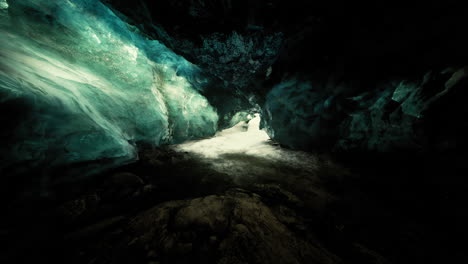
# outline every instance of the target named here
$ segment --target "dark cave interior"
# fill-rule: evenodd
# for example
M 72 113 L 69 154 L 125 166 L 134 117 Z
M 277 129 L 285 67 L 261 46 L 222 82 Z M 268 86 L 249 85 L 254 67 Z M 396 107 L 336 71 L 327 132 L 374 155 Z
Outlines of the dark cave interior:
M 222 0 L 56 0 L 0 0 L 0 163 L 2 216 L 0 222 L 1 263 L 146 263 L 150 264 L 197 263 L 239 264 L 250 263 L 364 263 L 375 264 L 402 263 L 467 263 L 468 255 L 464 246 L 468 241 L 466 194 L 468 111 L 468 39 L 464 33 L 468 24 L 468 10 L 460 0 L 433 0 L 422 3 L 403 1 L 352 2 L 348 1 Z

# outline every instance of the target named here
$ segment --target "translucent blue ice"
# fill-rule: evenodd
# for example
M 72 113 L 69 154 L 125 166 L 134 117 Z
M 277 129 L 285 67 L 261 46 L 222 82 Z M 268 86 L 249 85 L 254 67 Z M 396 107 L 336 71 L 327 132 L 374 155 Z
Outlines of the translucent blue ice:
M 198 76 L 200 69 L 155 40 L 149 40 L 138 34 L 134 28 L 121 20 L 103 4 L 96 0 L 65 0 L 61 1 L 39 0 L 0 1 L 0 105 L 14 105 L 15 113 L 2 113 L 2 115 L 18 115 L 18 122 L 11 125 L 12 135 L 1 144 L 1 153 L 6 153 L 0 165 L 0 170 L 25 162 L 31 166 L 42 165 L 52 166 L 87 161 L 112 160 L 111 165 L 136 159 L 135 142 L 146 142 L 156 145 L 212 135 L 216 132 L 218 115 L 205 98 L 197 91 L 203 88 Z

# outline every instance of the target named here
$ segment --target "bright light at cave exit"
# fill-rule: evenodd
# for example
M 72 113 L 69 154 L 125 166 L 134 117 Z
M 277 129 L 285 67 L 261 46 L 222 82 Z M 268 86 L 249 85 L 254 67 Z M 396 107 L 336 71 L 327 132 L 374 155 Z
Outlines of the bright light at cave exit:
M 257 156 L 263 156 L 271 149 L 271 145 L 267 143 L 270 139 L 266 132 L 260 129 L 260 114 L 255 114 L 253 118 L 247 123 L 243 121 L 230 128 L 218 132 L 214 137 L 206 139 L 187 142 L 177 146 L 178 150 L 200 154 L 208 158 L 218 158 L 220 155 L 228 153 L 242 153 Z

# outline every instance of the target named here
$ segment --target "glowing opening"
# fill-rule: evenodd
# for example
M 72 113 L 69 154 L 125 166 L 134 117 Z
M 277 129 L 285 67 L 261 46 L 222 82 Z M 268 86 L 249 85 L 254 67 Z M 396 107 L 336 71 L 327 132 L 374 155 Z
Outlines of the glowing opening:
M 259 156 L 264 156 L 272 146 L 268 142 L 270 139 L 266 132 L 260 129 L 260 123 L 261 119 L 260 114 L 256 113 L 250 121 L 247 122 L 243 121 L 230 128 L 220 131 L 213 138 L 187 142 L 179 145 L 175 148 L 182 151 L 192 152 L 200 154 L 207 158 L 218 158 L 220 155 L 228 153 L 242 153 Z
M 9 6 L 7 2 L 5 1 L 7 0 L 0 0 L 0 10 L 3 9 L 7 9 Z

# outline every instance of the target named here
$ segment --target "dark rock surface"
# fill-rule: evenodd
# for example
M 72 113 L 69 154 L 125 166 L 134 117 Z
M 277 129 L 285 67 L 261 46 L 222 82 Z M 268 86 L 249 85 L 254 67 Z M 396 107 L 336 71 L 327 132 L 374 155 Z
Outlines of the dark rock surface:
M 185 259 L 186 262 L 208 263 L 219 257 L 216 263 L 338 263 L 338 258 L 329 253 L 316 242 L 302 240 L 289 230 L 271 211 L 261 200 L 261 196 L 239 189 L 232 189 L 221 195 L 214 195 L 183 201 L 173 201 L 161 204 L 135 217 L 130 224 L 130 229 L 132 233 L 131 245 L 159 253 L 159 256 L 154 256 L 156 261 L 171 259 L 174 263 Z M 283 210 L 282 218 L 286 217 Z
M 276 174 L 272 173 L 265 177 L 257 177 L 239 181 L 240 174 L 224 173 L 217 170 L 197 155 L 161 148 L 146 148 L 140 155 L 140 161 L 98 176 L 80 195 L 56 196 L 55 201 L 24 200 L 7 202 L 6 217 L 1 220 L 1 238 L 8 253 L 2 256 L 2 263 L 46 260 L 53 263 L 337 263 L 439 263 L 444 260 L 459 261 L 467 258 L 463 248 L 453 237 L 467 237 L 463 219 L 468 219 L 463 212 L 463 177 L 445 179 L 445 184 L 440 186 L 438 177 L 429 177 L 429 172 L 420 169 L 421 163 L 432 162 L 431 171 L 441 175 L 453 175 L 464 162 L 449 157 L 440 165 L 423 156 L 414 167 L 403 157 L 397 162 L 402 166 L 380 163 L 384 158 L 375 156 L 365 159 L 361 156 L 342 161 L 350 170 L 343 167 L 326 156 L 314 155 L 314 171 L 298 166 L 293 169 L 287 165 Z M 126 188 L 123 196 L 121 182 L 129 183 Z M 271 161 L 270 167 L 280 168 L 276 161 Z M 62 186 L 66 191 L 73 186 Z M 433 160 L 443 160 L 434 156 Z M 243 170 L 249 172 L 248 165 Z

